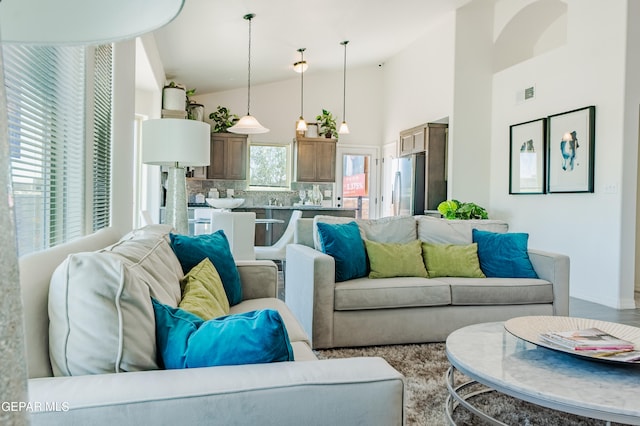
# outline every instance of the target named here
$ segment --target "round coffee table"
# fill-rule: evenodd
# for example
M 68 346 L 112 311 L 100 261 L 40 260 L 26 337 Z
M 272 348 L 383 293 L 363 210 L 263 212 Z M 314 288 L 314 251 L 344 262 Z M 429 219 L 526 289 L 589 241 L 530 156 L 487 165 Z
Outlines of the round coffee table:
M 534 404 L 569 413 L 601 420 L 640 425 L 640 405 L 638 401 L 638 391 L 640 384 L 640 365 L 624 365 L 596 362 L 538 346 L 516 337 L 506 331 L 502 322 L 495 322 L 468 326 L 455 331 L 448 336 L 446 343 L 446 351 L 451 367 L 447 373 L 447 386 L 449 390 L 445 411 L 452 425 L 452 412 L 460 405 L 492 424 L 503 424 L 475 408 L 472 403 L 474 395 L 490 391 L 497 391 Z M 455 371 L 459 371 L 474 380 L 455 387 Z M 460 391 L 467 388 L 476 382 L 486 386 L 483 390 L 462 395 Z

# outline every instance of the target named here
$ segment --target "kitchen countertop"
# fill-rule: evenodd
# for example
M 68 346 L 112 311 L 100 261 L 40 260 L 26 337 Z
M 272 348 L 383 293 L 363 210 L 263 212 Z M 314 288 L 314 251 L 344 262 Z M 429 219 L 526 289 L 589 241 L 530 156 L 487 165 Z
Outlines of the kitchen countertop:
M 328 211 L 343 210 L 358 210 L 354 208 L 334 207 L 328 207 L 317 205 L 284 206 L 266 205 L 257 205 L 251 206 L 241 205 L 235 209 L 261 209 L 284 210 L 324 210 Z M 190 208 L 212 208 L 207 204 L 188 203 Z

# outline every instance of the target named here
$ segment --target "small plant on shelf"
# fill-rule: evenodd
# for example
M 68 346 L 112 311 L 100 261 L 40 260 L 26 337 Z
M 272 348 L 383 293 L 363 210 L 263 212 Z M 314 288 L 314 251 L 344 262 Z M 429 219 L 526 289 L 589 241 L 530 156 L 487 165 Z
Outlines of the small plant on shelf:
M 239 119 L 237 115 L 230 112 L 228 108 L 222 106 L 218 106 L 216 110 L 208 115 L 212 122 L 212 133 L 219 133 L 226 132 L 228 128 L 234 125 Z
M 477 219 L 488 219 L 488 213 L 484 208 L 474 203 L 464 203 L 457 200 L 447 200 L 440 203 L 437 209 L 442 214 L 445 219 L 460 219 L 464 220 Z
M 336 121 L 331 112 L 327 110 L 323 109 L 321 114 L 316 116 L 316 119 L 319 126 L 319 134 L 323 135 L 327 138 L 335 137 L 337 140 L 338 136 L 336 124 Z

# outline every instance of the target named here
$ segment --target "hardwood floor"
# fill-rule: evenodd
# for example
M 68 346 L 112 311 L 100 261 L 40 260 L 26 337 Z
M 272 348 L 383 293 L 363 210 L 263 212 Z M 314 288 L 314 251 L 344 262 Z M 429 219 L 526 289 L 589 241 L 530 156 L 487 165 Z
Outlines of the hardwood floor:
M 571 316 L 595 319 L 612 322 L 616 322 L 638 327 L 640 327 L 640 293 L 636 292 L 635 295 L 636 305 L 636 309 L 618 310 L 602 305 L 574 298 L 570 298 L 570 305 L 569 310 Z

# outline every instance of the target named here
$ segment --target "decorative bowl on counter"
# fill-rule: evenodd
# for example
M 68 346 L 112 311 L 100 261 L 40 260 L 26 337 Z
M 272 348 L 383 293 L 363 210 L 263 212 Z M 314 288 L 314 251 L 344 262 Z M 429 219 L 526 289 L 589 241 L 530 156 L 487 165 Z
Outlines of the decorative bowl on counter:
M 245 199 L 241 198 L 206 198 L 206 203 L 215 208 L 224 209 L 231 209 L 239 207 L 244 203 Z

